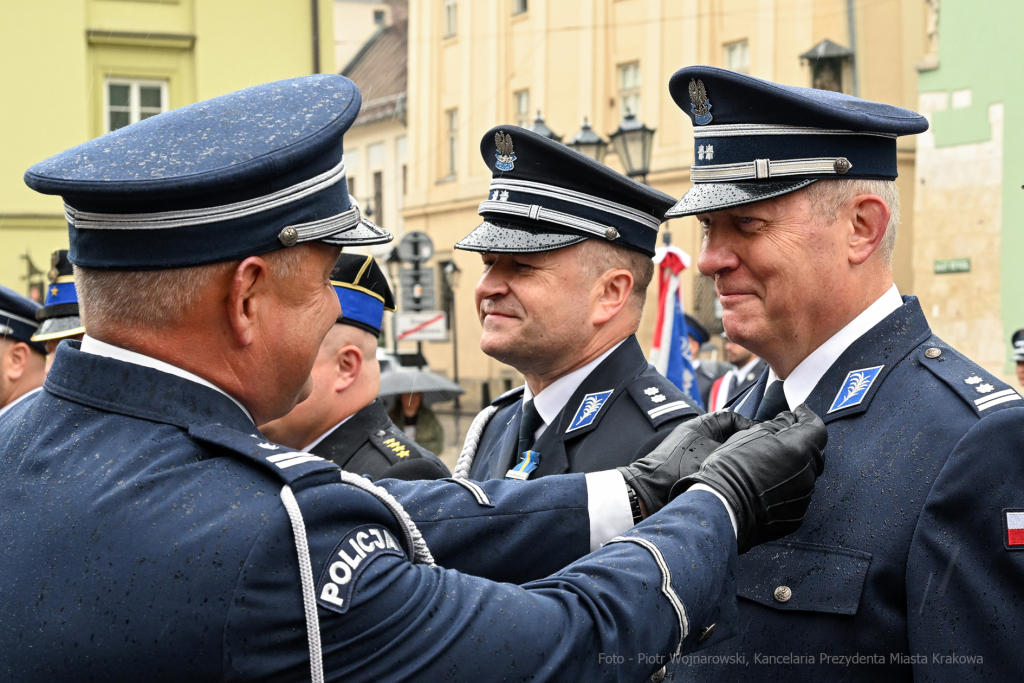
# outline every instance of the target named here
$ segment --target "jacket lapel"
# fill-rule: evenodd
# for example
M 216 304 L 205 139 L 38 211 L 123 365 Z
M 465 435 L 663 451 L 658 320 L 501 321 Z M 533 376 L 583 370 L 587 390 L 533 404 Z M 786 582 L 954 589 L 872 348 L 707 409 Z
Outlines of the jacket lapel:
M 522 399 L 520 399 L 511 420 L 505 427 L 499 443 L 498 457 L 492 461 L 492 471 L 488 474 L 490 478 L 504 479 L 506 473 L 518 460 L 517 448 L 518 444 L 519 429 L 522 419 Z

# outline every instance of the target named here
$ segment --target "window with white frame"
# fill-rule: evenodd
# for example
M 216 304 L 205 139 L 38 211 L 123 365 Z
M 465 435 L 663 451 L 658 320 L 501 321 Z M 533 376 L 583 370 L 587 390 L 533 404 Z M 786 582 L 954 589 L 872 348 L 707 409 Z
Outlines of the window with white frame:
M 455 36 L 457 32 L 457 0 L 444 0 L 443 7 L 444 37 L 447 38 Z
M 623 118 L 628 112 L 639 118 L 640 114 L 641 95 L 640 91 L 641 81 L 639 61 L 618 65 L 620 114 Z
M 448 166 L 448 177 L 455 177 L 457 170 L 458 138 L 458 109 L 451 109 L 446 112 L 447 130 Z
M 524 89 L 514 92 L 514 98 L 516 111 L 515 118 L 517 126 L 526 128 L 531 125 L 531 121 L 529 117 L 530 105 L 529 89 Z
M 114 78 L 107 78 L 105 92 L 106 104 L 106 131 L 111 132 L 168 110 L 167 81 Z
M 737 41 L 725 44 L 724 48 L 725 52 L 725 65 L 727 69 L 744 74 L 749 74 L 750 65 L 749 44 L 747 39 L 743 40 Z
M 528 0 L 513 0 L 513 14 L 519 14 L 524 13 L 528 11 Z

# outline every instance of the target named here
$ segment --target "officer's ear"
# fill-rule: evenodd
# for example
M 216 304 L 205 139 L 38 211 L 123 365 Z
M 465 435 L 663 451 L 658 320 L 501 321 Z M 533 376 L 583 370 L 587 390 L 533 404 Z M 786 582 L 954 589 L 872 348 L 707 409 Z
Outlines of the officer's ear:
M 270 290 L 270 272 L 267 262 L 259 256 L 245 258 L 237 267 L 232 274 L 227 300 L 227 309 L 228 323 L 237 344 L 242 347 L 247 347 L 255 341 L 259 316 L 267 306 L 266 296 Z
M 848 216 L 849 221 L 848 240 L 848 259 L 851 265 L 861 265 L 876 251 L 884 238 L 890 217 L 890 209 L 883 199 L 873 194 L 856 195 L 847 202 L 846 209 L 839 214 Z
M 608 322 L 616 316 L 628 302 L 633 286 L 634 279 L 632 274 L 628 269 L 619 268 L 609 270 L 597 277 L 591 290 L 591 322 L 595 325 L 601 325 Z
M 10 382 L 15 382 L 21 379 L 24 374 L 28 371 L 32 358 L 33 351 L 25 342 L 14 342 L 6 345 L 2 352 L 2 370 L 7 381 Z
M 363 361 L 363 355 L 359 347 L 353 344 L 344 344 L 338 350 L 335 356 L 337 371 L 333 388 L 337 392 L 345 391 L 357 379 L 362 369 Z

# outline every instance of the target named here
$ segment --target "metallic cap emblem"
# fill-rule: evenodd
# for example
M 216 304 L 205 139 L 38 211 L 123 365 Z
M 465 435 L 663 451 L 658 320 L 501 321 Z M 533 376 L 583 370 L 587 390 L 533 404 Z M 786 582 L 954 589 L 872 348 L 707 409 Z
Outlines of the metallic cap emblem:
M 605 230 L 604 237 L 607 239 L 612 241 L 616 240 L 619 236 L 618 230 L 613 227 L 609 227 Z
M 852 167 L 852 165 L 846 157 L 840 157 L 835 160 L 834 165 L 834 169 L 836 173 L 841 175 L 847 173 Z
M 279 239 L 282 244 L 287 247 L 294 246 L 298 241 L 298 231 L 293 227 L 285 227 L 279 234 Z

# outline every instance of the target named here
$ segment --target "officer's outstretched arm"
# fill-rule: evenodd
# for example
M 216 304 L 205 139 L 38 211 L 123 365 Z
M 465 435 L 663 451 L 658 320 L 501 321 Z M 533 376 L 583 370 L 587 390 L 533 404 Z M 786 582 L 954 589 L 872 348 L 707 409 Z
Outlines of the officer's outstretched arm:
M 921 655 L 913 660 L 915 681 L 1018 680 L 1024 668 L 1022 586 L 1024 582 L 1024 545 L 1007 529 L 1015 524 L 1012 511 L 1024 508 L 1024 408 L 1003 409 L 983 418 L 961 440 L 932 484 L 915 532 L 907 561 L 906 590 L 910 655 Z
M 446 569 L 411 563 L 397 541 L 403 537 L 386 509 L 362 490 L 344 490 L 345 503 L 338 506 L 340 484 L 311 488 L 296 495 L 306 520 L 326 680 L 431 682 L 442 681 L 639 681 L 665 665 L 669 656 L 695 648 L 709 620 L 735 618 L 733 575 L 737 562 L 733 530 L 724 505 L 710 492 L 689 492 L 621 538 L 548 578 L 521 586 L 495 582 Z M 246 561 L 224 631 L 226 678 L 309 680 L 309 654 L 300 579 L 290 524 L 283 513 L 270 521 Z M 540 527 L 534 533 L 535 543 L 555 551 Z M 733 624 L 720 622 L 715 631 L 727 632 Z

